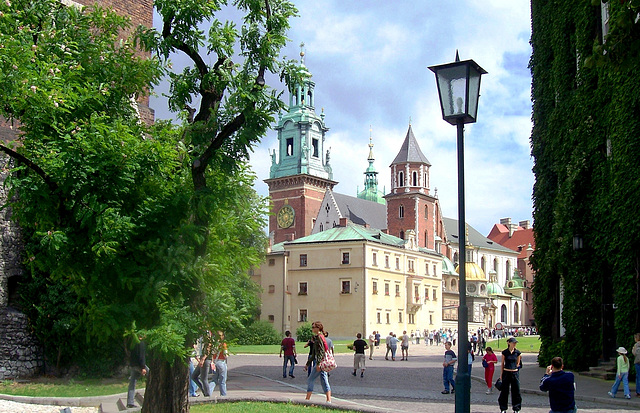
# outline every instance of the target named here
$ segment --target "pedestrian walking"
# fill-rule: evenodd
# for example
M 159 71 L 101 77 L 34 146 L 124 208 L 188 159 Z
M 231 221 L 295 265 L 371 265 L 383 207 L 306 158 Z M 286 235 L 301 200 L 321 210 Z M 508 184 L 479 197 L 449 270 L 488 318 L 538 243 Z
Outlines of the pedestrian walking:
M 217 332 L 218 337 L 212 346 L 212 368 L 213 370 L 212 379 L 209 384 L 209 395 L 211 395 L 217 384 L 220 392 L 220 396 L 227 396 L 227 391 L 226 383 L 227 377 L 227 368 L 228 348 L 225 339 L 225 334 L 221 331 Z
M 618 354 L 616 378 L 614 383 L 611 389 L 608 393 L 614 399 L 619 388 L 621 381 L 623 385 L 624 395 L 626 399 L 631 399 L 628 381 L 629 370 L 630 364 L 627 355 L 626 357 L 627 351 L 624 347 L 620 347 L 616 350 Z
M 634 346 L 632 349 L 632 353 L 634 357 L 634 361 L 636 378 L 635 380 L 636 386 L 636 397 L 640 397 L 640 333 L 636 333 L 634 336 L 635 342 Z
M 502 386 L 498 400 L 500 408 L 502 413 L 506 413 L 508 406 L 509 392 L 511 392 L 511 399 L 513 411 L 517 412 L 521 410 L 521 405 L 522 399 L 520 391 L 519 368 L 521 361 L 521 353 L 516 347 L 518 340 L 514 337 L 507 339 L 508 348 L 502 352 L 501 373 L 500 378 L 502 382 Z
M 375 337 L 376 331 L 374 331 L 369 335 L 368 339 L 369 353 L 369 359 L 372 360 L 373 360 L 372 356 L 373 356 L 374 349 L 376 341 Z
M 364 373 L 366 368 L 365 363 L 365 350 L 369 347 L 366 342 L 362 338 L 362 334 L 357 332 L 357 339 L 353 342 L 352 349 L 355 351 L 354 356 L 354 367 L 352 375 L 356 376 L 357 369 L 360 369 L 360 378 L 364 377 Z
M 391 353 L 392 359 L 392 361 L 395 361 L 395 357 L 397 350 L 397 346 L 399 342 L 399 341 L 395 334 L 391 333 L 392 334 L 389 338 L 388 343 L 389 349 Z
M 483 364 L 485 376 L 485 381 L 488 388 L 486 394 L 493 394 L 493 378 L 496 365 L 498 361 L 496 356 L 491 347 L 486 347 L 486 353 L 483 358 Z
M 409 336 L 405 330 L 403 333 L 401 344 L 401 351 L 402 357 L 401 361 L 408 361 L 408 356 L 409 340 L 410 340 Z
M 307 387 L 306 400 L 309 400 L 313 392 L 315 380 L 319 377 L 324 392 L 326 396 L 327 403 L 331 403 L 331 389 L 329 384 L 327 372 L 321 370 L 320 365 L 325 356 L 325 353 L 330 351 L 330 348 L 327 343 L 324 334 L 324 325 L 319 321 L 312 323 L 312 331 L 313 335 L 310 356 L 304 369 L 311 371 L 307 380 Z
M 468 348 L 468 354 L 467 358 L 468 366 L 468 372 L 470 376 L 471 374 L 471 373 L 473 365 L 473 361 L 475 360 L 475 356 L 473 351 L 471 342 L 470 341 Z
M 283 364 L 283 378 L 287 378 L 287 373 L 286 371 L 288 362 L 290 364 L 289 375 L 291 378 L 295 378 L 294 373 L 293 375 L 296 362 L 296 357 L 295 340 L 291 337 L 291 333 L 288 329 L 285 333 L 285 338 L 281 341 L 280 358 L 282 358 L 283 352 L 285 357 Z
M 148 367 L 146 365 L 146 346 L 142 336 L 139 336 L 137 342 L 131 350 L 130 352 L 129 363 L 130 373 L 127 397 L 127 407 L 132 408 L 136 407 L 134 403 L 135 389 L 137 380 L 146 375 L 148 371 Z
M 213 348 L 212 345 L 212 335 L 210 331 L 207 331 L 206 335 L 198 340 L 198 346 L 200 350 L 197 364 L 191 376 L 191 378 L 201 390 L 204 397 L 210 397 L 209 377 L 209 373 L 211 370 L 212 359 L 211 357 Z
M 448 340 L 445 344 L 445 349 L 443 367 L 443 378 L 444 390 L 440 393 L 444 394 L 455 393 L 455 382 L 453 378 L 453 374 L 454 366 L 457 360 L 455 352 L 451 349 L 452 345 Z
M 573 373 L 563 371 L 563 359 L 559 357 L 555 357 L 551 360 L 551 364 L 546 369 L 545 375 L 542 377 L 539 388 L 543 391 L 547 391 L 549 395 L 550 413 L 572 413 L 577 412 L 575 400 L 575 378 Z

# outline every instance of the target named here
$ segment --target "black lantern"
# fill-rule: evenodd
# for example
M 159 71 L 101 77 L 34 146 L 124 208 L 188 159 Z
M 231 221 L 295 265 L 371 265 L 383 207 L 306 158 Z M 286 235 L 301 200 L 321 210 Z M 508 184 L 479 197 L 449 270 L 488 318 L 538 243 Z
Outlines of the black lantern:
M 428 67 L 435 73 L 441 106 L 443 119 L 453 125 L 460 123 L 476 123 L 480 86 L 481 75 L 488 73 L 472 60 L 460 61 L 458 53 L 456 52 L 456 62 Z

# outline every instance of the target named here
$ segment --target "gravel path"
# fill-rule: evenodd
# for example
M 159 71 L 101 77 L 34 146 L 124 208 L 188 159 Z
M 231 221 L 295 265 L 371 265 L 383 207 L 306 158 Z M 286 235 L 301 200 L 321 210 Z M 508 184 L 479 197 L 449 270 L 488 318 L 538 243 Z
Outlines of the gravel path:
M 0 400 L 0 413 L 59 413 L 65 406 L 52 406 L 18 403 L 12 401 Z M 97 413 L 100 409 L 93 407 L 70 407 L 71 413 Z

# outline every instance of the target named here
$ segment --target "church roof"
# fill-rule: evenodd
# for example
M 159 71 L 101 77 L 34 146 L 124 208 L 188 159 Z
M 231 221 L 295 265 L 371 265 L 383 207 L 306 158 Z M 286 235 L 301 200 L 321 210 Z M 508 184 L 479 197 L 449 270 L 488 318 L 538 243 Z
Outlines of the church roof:
M 332 195 L 341 216 L 356 224 L 363 225 L 367 224 L 371 227 L 378 229 L 383 229 L 387 228 L 386 219 L 386 205 L 368 200 L 337 193 L 332 191 Z
M 469 242 L 474 246 L 481 249 L 489 249 L 505 253 L 512 254 L 516 252 L 489 239 L 467 224 L 468 232 L 467 241 Z M 458 220 L 450 218 L 443 217 L 443 221 L 445 228 L 450 240 L 454 243 L 459 243 L 458 230 Z
M 391 165 L 397 164 L 412 163 L 422 163 L 431 166 L 430 162 L 422 152 L 412 131 L 411 125 L 409 125 L 408 131 L 405 139 L 399 152 L 394 160 Z
M 474 262 L 465 262 L 465 279 L 469 281 L 487 281 L 487 278 L 483 270 Z M 455 270 L 459 275 L 459 264 Z

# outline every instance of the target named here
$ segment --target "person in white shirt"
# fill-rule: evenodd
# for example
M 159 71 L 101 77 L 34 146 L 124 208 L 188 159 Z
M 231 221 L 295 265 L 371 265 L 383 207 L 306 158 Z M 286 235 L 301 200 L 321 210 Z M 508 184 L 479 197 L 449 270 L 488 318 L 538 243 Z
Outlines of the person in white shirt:
M 406 331 L 403 331 L 403 334 L 401 344 L 401 351 L 402 357 L 401 361 L 408 361 L 408 354 L 409 342 L 410 338 Z

